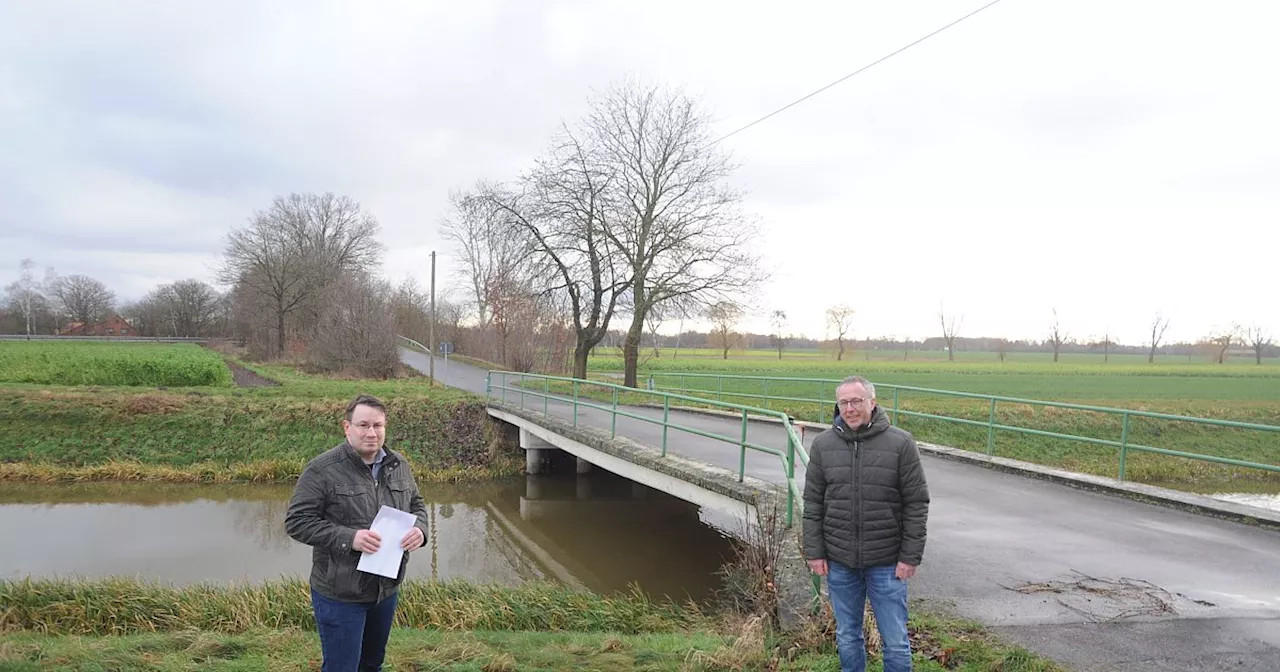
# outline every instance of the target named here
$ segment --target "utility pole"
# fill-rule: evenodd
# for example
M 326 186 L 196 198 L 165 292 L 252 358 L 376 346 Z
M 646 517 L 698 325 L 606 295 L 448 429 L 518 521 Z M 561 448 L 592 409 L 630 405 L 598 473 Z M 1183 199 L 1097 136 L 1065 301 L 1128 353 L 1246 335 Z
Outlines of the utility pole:
M 429 330 L 429 346 L 430 350 L 429 361 L 429 373 L 431 386 L 434 387 L 435 382 L 434 371 L 434 359 L 437 346 L 435 339 L 436 311 L 435 286 L 436 251 L 431 251 L 431 287 L 430 291 L 431 295 L 431 312 Z

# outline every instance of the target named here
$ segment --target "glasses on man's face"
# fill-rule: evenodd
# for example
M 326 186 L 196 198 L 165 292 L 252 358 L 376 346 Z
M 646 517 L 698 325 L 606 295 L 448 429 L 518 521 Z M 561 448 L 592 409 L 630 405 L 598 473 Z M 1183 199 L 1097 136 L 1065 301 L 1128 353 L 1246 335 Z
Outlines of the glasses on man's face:
M 860 408 L 870 400 L 858 398 L 852 398 L 854 399 L 840 400 L 837 401 L 837 405 L 842 411 L 850 408 Z
M 362 432 L 366 432 L 372 429 L 380 431 L 386 428 L 384 423 L 371 423 L 361 421 L 363 422 L 352 423 L 352 426 Z

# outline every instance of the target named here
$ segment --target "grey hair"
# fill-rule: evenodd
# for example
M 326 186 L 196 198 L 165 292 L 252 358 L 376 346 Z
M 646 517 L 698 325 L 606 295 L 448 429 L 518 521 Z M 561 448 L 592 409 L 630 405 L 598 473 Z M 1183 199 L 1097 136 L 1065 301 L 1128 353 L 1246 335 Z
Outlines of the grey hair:
M 865 378 L 857 375 L 851 375 L 842 380 L 836 387 L 837 394 L 840 387 L 851 384 L 859 384 L 863 386 L 871 399 L 875 399 L 876 395 L 875 388 L 873 384 Z

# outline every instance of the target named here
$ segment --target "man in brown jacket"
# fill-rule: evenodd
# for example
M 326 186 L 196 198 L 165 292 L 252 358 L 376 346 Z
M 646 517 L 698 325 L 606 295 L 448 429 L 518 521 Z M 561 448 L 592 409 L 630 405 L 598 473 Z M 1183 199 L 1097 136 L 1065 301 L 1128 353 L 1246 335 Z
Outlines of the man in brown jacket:
M 426 509 L 408 464 L 396 453 L 385 448 L 386 408 L 376 397 L 360 395 L 348 405 L 342 424 L 347 441 L 310 460 L 299 478 L 286 515 L 286 532 L 295 540 L 313 546 L 313 561 L 310 582 L 313 607 L 321 642 L 324 672 L 373 672 L 380 671 L 409 552 L 422 546 L 427 532 Z M 360 571 L 357 567 L 363 552 L 375 552 L 385 543 L 396 543 L 404 552 L 396 579 Z M 413 513 L 418 520 L 400 540 L 385 539 L 369 528 L 382 505 Z
M 804 549 L 811 571 L 826 578 L 837 625 L 837 642 L 842 672 L 864 672 L 866 660 L 863 624 L 864 605 L 869 597 L 883 641 L 884 672 L 908 672 L 911 668 L 911 653 L 907 630 L 907 580 L 913 576 L 923 557 L 930 497 L 917 447 L 910 433 L 892 426 L 886 413 L 875 404 L 875 387 L 863 377 L 850 376 L 836 388 L 838 416 L 832 426 L 813 440 L 804 493 Z

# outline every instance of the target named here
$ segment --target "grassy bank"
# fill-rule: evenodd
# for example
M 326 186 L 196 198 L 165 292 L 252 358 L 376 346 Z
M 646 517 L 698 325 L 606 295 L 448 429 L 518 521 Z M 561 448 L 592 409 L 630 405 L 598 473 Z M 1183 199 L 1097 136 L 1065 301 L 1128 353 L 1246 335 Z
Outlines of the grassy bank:
M 88 581 L 36 580 L 0 581 L 0 603 L 7 606 L 0 614 L 0 631 L 19 630 L 78 635 L 118 635 L 191 629 L 235 635 L 255 628 L 296 628 L 315 630 L 306 581 L 290 579 L 251 585 L 174 587 L 123 578 Z M 407 581 L 403 587 L 396 622 L 398 626 L 447 630 L 520 630 L 637 633 L 677 632 L 706 625 L 705 617 L 692 606 L 650 600 L 642 594 L 607 596 L 569 589 L 553 584 L 529 584 L 512 588 L 455 581 L 445 582 Z
M 295 478 L 306 461 L 343 440 L 340 422 L 348 397 L 240 395 L 118 389 L 19 389 L 0 387 L 0 424 L 11 430 L 0 444 L 0 475 L 35 480 L 81 479 L 269 481 Z M 488 419 L 482 401 L 460 395 L 386 396 L 390 418 L 387 444 L 406 454 L 419 474 L 456 477 L 506 464 L 496 462 Z
M 295 480 L 306 461 L 343 440 L 340 422 L 346 404 L 359 393 L 376 394 L 389 406 L 388 446 L 406 454 L 419 478 L 427 482 L 475 480 L 520 474 L 521 462 L 499 453 L 482 400 L 462 392 L 431 386 L 426 378 L 411 376 L 382 381 L 355 380 L 306 374 L 290 366 L 245 366 L 281 385 L 249 388 L 194 387 L 163 389 L 133 386 L 63 386 L 9 383 L 0 385 L 0 424 L 10 430 L 0 445 L 0 479 L 32 481 L 120 480 L 194 482 L 266 482 Z
M 561 670 L 573 668 L 620 670 L 838 670 L 829 627 L 782 637 L 765 631 L 757 620 L 722 621 L 685 606 L 647 600 L 641 595 L 604 597 L 548 585 L 504 588 L 457 583 L 406 583 L 388 653 L 389 670 Z M 171 589 L 124 580 L 83 583 L 40 581 L 0 582 L 0 603 L 8 605 L 0 625 L 0 665 L 15 670 L 143 669 L 148 670 L 249 670 L 314 669 L 320 655 L 304 584 L 295 580 L 252 587 Z M 990 670 L 1048 672 L 1058 668 L 1018 648 L 1001 643 L 973 624 L 918 612 L 910 623 L 917 670 Z

